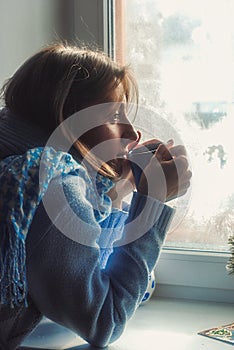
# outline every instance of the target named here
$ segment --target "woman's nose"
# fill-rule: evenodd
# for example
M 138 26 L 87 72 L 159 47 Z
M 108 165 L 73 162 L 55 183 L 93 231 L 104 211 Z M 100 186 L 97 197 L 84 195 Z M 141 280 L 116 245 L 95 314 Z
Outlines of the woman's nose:
M 127 140 L 136 141 L 137 141 L 139 137 L 138 133 L 132 123 L 131 123 L 127 118 L 126 123 L 122 124 L 123 128 L 123 130 L 122 137 Z

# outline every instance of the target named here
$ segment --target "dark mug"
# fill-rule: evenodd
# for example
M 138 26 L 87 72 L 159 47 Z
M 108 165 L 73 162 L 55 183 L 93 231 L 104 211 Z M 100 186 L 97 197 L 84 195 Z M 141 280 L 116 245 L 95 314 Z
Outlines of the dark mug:
M 146 167 L 152 157 L 155 153 L 158 147 L 162 142 L 158 142 L 156 143 L 148 144 L 131 150 L 128 154 L 128 159 L 130 162 L 130 164 L 134 178 L 136 186 L 137 188 L 138 186 L 143 169 Z

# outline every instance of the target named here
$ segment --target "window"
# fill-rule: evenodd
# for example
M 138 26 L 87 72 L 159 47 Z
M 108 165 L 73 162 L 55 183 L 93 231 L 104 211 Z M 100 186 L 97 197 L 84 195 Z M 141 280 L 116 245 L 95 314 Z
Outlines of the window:
M 9 2 L 0 2 L 0 36 L 2 69 L 0 73 L 1 84 L 23 60 L 42 46 L 59 38 L 74 42 L 84 41 L 94 43 L 123 63 L 127 62 L 131 64 L 137 77 L 140 87 L 142 113 L 136 122 L 146 127 L 145 138 L 160 134 L 163 140 L 168 137 L 168 130 L 186 145 L 191 159 L 194 176 L 191 195 L 186 198 L 183 212 L 183 202 L 179 203 L 183 213 L 174 231 L 170 233 L 156 269 L 157 294 L 163 296 L 234 302 L 234 278 L 226 272 L 225 267 L 229 257 L 226 244 L 228 235 L 232 233 L 234 193 L 232 181 L 234 158 L 231 132 L 233 128 L 231 122 L 233 106 L 233 28 L 231 20 L 234 13 L 234 5 L 232 0 L 195 0 L 72 0 L 68 1 L 60 0 L 38 0 L 36 4 L 29 0 L 13 0 Z M 159 131 L 155 118 L 164 123 Z M 141 118 L 147 108 L 147 119 Z M 148 117 L 152 114 L 153 121 Z
M 234 4 L 231 0 L 202 1 L 184 0 L 179 1 L 165 0 L 130 0 L 126 1 L 116 1 L 116 58 L 122 62 L 130 63 L 133 68 L 139 84 L 141 109 L 136 124 L 143 132 L 146 138 L 157 136 L 165 141 L 172 137 L 178 142 L 183 142 L 187 149 L 193 173 L 191 191 L 186 198 L 176 200 L 179 211 L 172 224 L 166 243 L 167 247 L 172 247 L 210 251 L 228 251 L 227 238 L 233 233 L 234 221 L 234 184 L 233 179 L 234 149 L 232 139 L 234 100 L 234 32 L 233 24 Z
M 185 0 L 176 1 L 168 0 L 127 0 L 115 0 L 115 58 L 122 63 L 130 63 L 138 80 L 140 91 L 142 112 L 136 121 L 138 127 L 142 128 L 146 138 L 158 135 L 164 140 L 173 137 L 175 141 L 184 143 L 187 149 L 192 167 L 193 175 L 191 190 L 184 202 L 180 200 L 176 203 L 181 210 L 168 237 L 156 268 L 156 295 L 162 296 L 234 303 L 234 280 L 232 275 L 227 274 L 226 265 L 230 255 L 227 243 L 228 235 L 233 234 L 234 220 L 234 187 L 232 179 L 234 154 L 231 131 L 233 114 L 234 60 L 234 30 L 232 24 L 232 18 L 234 14 L 234 3 L 230 0 L 203 1 Z

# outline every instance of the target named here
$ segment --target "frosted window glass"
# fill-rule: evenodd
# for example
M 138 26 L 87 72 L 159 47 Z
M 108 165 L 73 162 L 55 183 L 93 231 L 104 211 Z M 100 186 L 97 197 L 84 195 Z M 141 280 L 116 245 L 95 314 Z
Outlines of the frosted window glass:
M 153 107 L 160 118 L 165 119 L 175 130 L 186 146 L 192 166 L 193 174 L 191 197 L 186 213 L 175 228 L 169 234 L 166 242 L 168 246 L 220 251 L 227 250 L 227 241 L 229 236 L 234 233 L 234 143 L 233 139 L 234 123 L 234 28 L 233 24 L 234 12 L 234 2 L 230 0 L 182 0 L 178 1 L 168 0 L 129 0 L 124 2 L 125 7 L 122 13 L 124 17 L 124 42 L 116 49 L 124 51 L 126 62 L 131 64 L 135 72 L 140 87 L 141 105 Z M 157 132 L 160 128 L 153 114 L 142 113 L 136 122 L 144 129 L 145 137 L 157 136 Z

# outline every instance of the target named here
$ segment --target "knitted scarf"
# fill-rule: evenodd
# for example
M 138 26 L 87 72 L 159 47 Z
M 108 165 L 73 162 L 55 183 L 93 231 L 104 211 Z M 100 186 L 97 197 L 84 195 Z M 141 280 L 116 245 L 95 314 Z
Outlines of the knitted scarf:
M 25 241 L 36 210 L 52 179 L 58 176 L 65 176 L 70 173 L 79 172 L 81 165 L 73 159 L 70 154 L 47 147 L 30 149 L 24 155 L 11 156 L 6 158 L 0 162 L 0 303 L 9 305 L 12 307 L 16 306 L 23 302 L 27 306 L 26 258 L 25 245 Z M 113 184 L 109 179 L 102 177 L 103 184 L 106 188 L 106 192 L 110 189 Z M 107 206 L 110 207 L 110 198 L 105 198 Z M 98 212 L 99 221 L 103 220 Z M 39 175 L 39 167 L 40 169 L 40 178 Z

